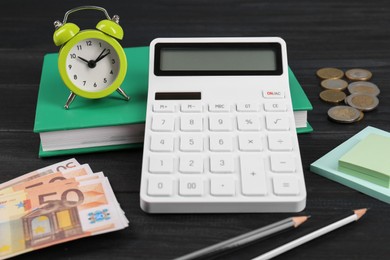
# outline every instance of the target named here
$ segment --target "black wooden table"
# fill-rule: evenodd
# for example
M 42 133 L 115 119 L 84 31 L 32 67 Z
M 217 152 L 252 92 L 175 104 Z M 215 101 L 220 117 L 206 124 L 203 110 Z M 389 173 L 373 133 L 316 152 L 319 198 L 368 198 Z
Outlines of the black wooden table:
M 389 254 L 390 222 L 390 205 L 380 201 L 310 172 L 309 165 L 329 151 L 367 126 L 371 125 L 390 132 L 390 3 L 384 0 L 326 1 L 265 1 L 243 0 L 210 1 L 202 0 L 181 1 L 177 0 L 89 1 L 28 1 L 14 0 L 0 3 L 0 123 L 0 183 L 30 171 L 71 157 L 69 156 L 38 159 L 39 135 L 32 133 L 37 95 L 44 53 L 59 51 L 52 42 L 53 20 L 62 20 L 65 11 L 80 5 L 91 4 L 107 7 L 109 14 L 119 14 L 125 33 L 123 47 L 147 46 L 153 38 L 160 37 L 235 36 L 280 36 L 286 40 L 288 47 L 289 63 L 313 105 L 314 110 L 309 113 L 309 120 L 314 129 L 314 133 L 299 135 L 299 139 L 308 193 L 307 206 L 302 214 L 310 214 L 312 218 L 305 228 L 317 226 L 330 217 L 355 208 L 370 207 L 369 213 L 358 223 L 349 225 L 282 255 L 279 259 L 382 259 Z M 142 149 L 78 155 L 74 157 L 81 163 L 89 163 L 93 170 L 104 172 L 109 178 L 119 202 L 130 220 L 130 227 L 121 231 L 70 242 L 19 256 L 20 259 L 170 259 L 282 219 L 294 214 L 197 214 L 149 215 L 140 210 L 139 203 L 139 192 Z M 344 70 L 359 67 L 371 70 L 374 76 L 372 81 L 381 88 L 379 107 L 366 115 L 361 122 L 348 125 L 336 124 L 327 119 L 327 111 L 330 105 L 321 101 L 318 96 L 321 88 L 315 74 L 316 70 L 323 67 L 337 67 Z M 222 258 L 227 259 L 249 259 L 306 232 L 304 225 L 298 230 L 257 243 Z M 85 28 L 91 28 L 103 17 L 90 12 L 75 16 L 75 22 Z

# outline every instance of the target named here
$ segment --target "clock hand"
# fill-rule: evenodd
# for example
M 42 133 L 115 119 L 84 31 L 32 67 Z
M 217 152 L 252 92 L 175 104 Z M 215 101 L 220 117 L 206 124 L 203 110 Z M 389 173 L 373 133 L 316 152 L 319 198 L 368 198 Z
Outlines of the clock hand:
M 103 50 L 98 56 L 95 60 L 96 63 L 103 54 L 106 50 L 106 48 L 103 49 Z
M 77 56 L 79 59 L 87 63 L 89 62 L 89 61 L 79 56 Z
M 107 53 L 101 56 L 99 54 L 99 57 L 95 60 L 95 64 L 96 63 L 101 60 L 105 57 L 110 54 L 110 51 L 107 52 Z

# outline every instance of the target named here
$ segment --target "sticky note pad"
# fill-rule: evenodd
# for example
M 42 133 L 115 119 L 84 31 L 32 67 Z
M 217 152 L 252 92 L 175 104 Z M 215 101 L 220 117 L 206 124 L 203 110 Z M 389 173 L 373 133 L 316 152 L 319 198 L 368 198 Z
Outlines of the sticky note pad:
M 359 142 L 339 159 L 339 170 L 343 172 L 385 187 L 390 188 L 390 137 L 376 134 L 370 134 Z
M 368 126 L 341 144 L 318 159 L 310 165 L 311 172 L 317 174 L 361 192 L 387 203 L 390 204 L 390 188 L 379 185 L 365 179 L 359 178 L 351 174 L 346 173 L 339 170 L 339 160 L 352 149 L 369 135 L 374 134 L 390 138 L 390 132 L 385 131 L 374 127 Z M 390 153 L 385 153 L 384 156 L 385 156 Z

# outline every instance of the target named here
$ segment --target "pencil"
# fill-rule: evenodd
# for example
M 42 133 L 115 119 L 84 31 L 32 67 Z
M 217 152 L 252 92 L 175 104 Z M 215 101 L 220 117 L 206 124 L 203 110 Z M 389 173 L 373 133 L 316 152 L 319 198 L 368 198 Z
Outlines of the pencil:
M 353 210 L 353 214 L 343 218 L 331 224 L 325 226 L 317 230 L 299 238 L 279 247 L 257 257 L 251 260 L 263 260 L 270 259 L 279 255 L 285 252 L 301 245 L 323 235 L 344 226 L 350 223 L 359 220 L 367 211 L 366 207 L 362 209 Z
M 250 243 L 272 235 L 277 233 L 283 231 L 297 227 L 306 221 L 310 217 L 306 216 L 299 216 L 295 217 L 291 217 L 252 231 L 238 236 L 202 249 L 180 257 L 174 260 L 187 260 L 194 259 L 202 257 L 202 258 L 207 257 L 231 250 L 236 249 L 239 247 L 246 245 Z

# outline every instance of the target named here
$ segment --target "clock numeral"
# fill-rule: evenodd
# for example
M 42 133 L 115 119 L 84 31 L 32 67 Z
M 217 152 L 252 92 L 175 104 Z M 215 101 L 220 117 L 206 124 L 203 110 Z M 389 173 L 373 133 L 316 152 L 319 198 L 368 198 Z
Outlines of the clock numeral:
M 102 45 L 101 42 L 99 42 L 99 46 L 101 49 Z
M 110 74 L 113 74 L 113 71 L 111 69 Z
M 81 45 L 77 45 L 77 50 L 82 50 L 82 46 Z
M 71 59 L 76 59 L 76 54 L 75 53 L 71 53 L 70 56 Z
M 107 78 L 104 78 L 103 82 L 106 83 L 107 83 Z
M 83 81 L 83 86 L 87 85 L 86 84 L 86 81 Z
M 112 64 L 115 64 L 116 61 L 114 60 L 116 59 L 112 59 Z
M 74 80 L 77 80 L 77 76 L 78 75 L 74 74 Z
M 96 88 L 97 87 L 97 83 L 96 82 L 92 85 Z
M 86 41 L 86 45 L 88 46 L 92 46 L 92 41 Z
M 72 65 L 68 65 L 69 71 L 72 67 Z

